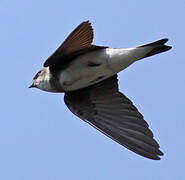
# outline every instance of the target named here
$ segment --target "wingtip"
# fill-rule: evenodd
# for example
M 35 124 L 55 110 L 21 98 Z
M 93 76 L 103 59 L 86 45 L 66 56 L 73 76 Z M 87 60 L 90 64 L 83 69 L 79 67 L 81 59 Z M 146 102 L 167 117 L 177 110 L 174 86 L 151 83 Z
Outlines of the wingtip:
M 83 21 L 82 23 L 86 23 L 90 25 L 91 25 L 91 24 L 90 20 L 85 20 L 87 21 Z
M 162 159 L 158 156 L 156 156 L 156 158 L 151 159 L 153 160 L 160 160 Z
M 156 155 L 152 157 L 148 157 L 149 159 L 156 160 L 161 160 L 161 157 L 159 157 L 164 155 L 164 153 L 158 149 L 158 151 Z
M 164 155 L 159 149 L 160 153 L 153 155 L 155 154 L 151 155 L 147 156 L 149 155 L 142 155 L 142 156 L 152 160 L 161 160 L 161 157 L 159 157 Z

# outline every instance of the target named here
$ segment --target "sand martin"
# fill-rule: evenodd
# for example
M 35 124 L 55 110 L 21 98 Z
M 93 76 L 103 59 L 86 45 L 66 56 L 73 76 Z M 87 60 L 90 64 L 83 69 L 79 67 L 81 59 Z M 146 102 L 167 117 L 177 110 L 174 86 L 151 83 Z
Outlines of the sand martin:
M 44 91 L 61 93 L 65 93 L 64 99 L 65 103 L 71 112 L 103 133 L 120 144 L 134 152 L 142 156 L 152 159 L 159 160 L 161 155 L 164 155 L 159 149 L 159 145 L 154 138 L 153 134 L 143 116 L 128 98 L 118 90 L 118 86 L 117 73 L 123 70 L 136 61 L 160 53 L 170 50 L 170 46 L 164 45 L 169 39 L 162 39 L 151 43 L 130 48 L 111 48 L 104 46 L 92 45 L 93 37 L 93 30 L 90 22 L 87 21 L 80 24 L 67 38 L 61 45 L 45 62 L 42 69 L 36 74 L 30 87 L 35 87 Z

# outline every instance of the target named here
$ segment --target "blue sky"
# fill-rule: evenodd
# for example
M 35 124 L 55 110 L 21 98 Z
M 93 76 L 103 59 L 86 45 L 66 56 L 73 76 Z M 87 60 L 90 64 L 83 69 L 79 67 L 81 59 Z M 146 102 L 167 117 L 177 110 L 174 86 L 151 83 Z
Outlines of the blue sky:
M 34 180 L 85 179 L 92 180 L 97 179 L 116 180 L 128 179 L 181 180 L 185 178 L 184 164 L 185 158 L 185 132 L 184 128 L 185 124 L 184 112 L 185 106 L 185 85 L 184 81 L 185 71 L 184 47 L 185 39 L 185 27 L 184 23 L 185 11 L 185 1 L 181 0 L 173 1 L 164 0 L 146 1 L 121 0 L 107 1 L 102 0 L 86 1 L 81 0 L 75 1 L 67 0 L 39 1 L 35 0 L 29 1 L 18 0 L 14 1 L 1 0 L 0 5 L 1 26 L 0 33 L 1 68 L 0 73 L 1 78 L 0 125 L 0 180 Z M 55 50 L 76 26 L 86 20 L 91 20 L 95 33 L 94 44 L 105 45 L 112 47 L 130 47 L 154 41 L 163 38 L 169 38 L 168 44 L 173 46 L 173 50 L 137 62 L 119 74 L 120 90 L 133 101 L 145 118 L 159 143 L 164 154 L 160 161 L 154 161 L 141 157 L 117 144 L 76 117 L 68 110 L 63 101 L 63 94 L 54 94 L 26 88 L 31 84 L 32 78 L 41 67 L 46 58 Z

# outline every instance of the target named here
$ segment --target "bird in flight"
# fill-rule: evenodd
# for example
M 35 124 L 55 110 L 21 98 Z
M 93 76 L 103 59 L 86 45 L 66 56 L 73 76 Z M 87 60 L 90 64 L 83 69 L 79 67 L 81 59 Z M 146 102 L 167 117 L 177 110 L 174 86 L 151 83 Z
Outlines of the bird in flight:
M 32 84 L 30 88 L 34 87 L 44 91 L 60 93 L 65 93 L 64 99 L 65 103 L 71 112 L 104 134 L 125 147 L 140 155 L 151 159 L 158 160 L 163 153 L 159 150 L 159 145 L 154 138 L 153 134 L 143 116 L 128 98 L 118 90 L 118 84 L 117 73 L 123 70 L 133 63 L 141 59 L 170 50 L 171 46 L 164 45 L 169 39 L 163 39 L 147 44 L 130 48 L 111 48 L 104 46 L 99 46 L 92 44 L 93 38 L 93 30 L 90 21 L 85 21 L 80 24 L 67 38 L 53 54 L 45 61 L 42 69 L 34 76 Z

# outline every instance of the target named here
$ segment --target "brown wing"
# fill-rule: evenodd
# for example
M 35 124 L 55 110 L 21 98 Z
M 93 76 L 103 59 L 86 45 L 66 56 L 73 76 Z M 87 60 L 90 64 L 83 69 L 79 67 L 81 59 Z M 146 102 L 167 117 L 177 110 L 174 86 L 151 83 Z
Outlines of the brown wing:
M 93 30 L 90 22 L 88 21 L 81 23 L 67 38 L 57 50 L 45 61 L 44 66 L 45 67 L 62 62 L 63 61 L 66 59 L 71 60 L 69 59 L 74 58 L 79 55 L 83 53 L 98 49 L 104 48 L 106 47 L 92 45 L 93 37 Z
M 142 115 L 138 111 L 137 109 L 128 98 L 118 91 L 117 75 L 114 76 L 99 83 L 90 87 L 80 90 L 66 93 L 64 99 L 67 106 L 73 113 L 103 133 L 127 148 L 133 151 L 138 154 L 148 158 L 158 160 L 160 159 L 159 155 L 164 155 L 159 149 L 158 143 L 154 140 L 153 135 Z

